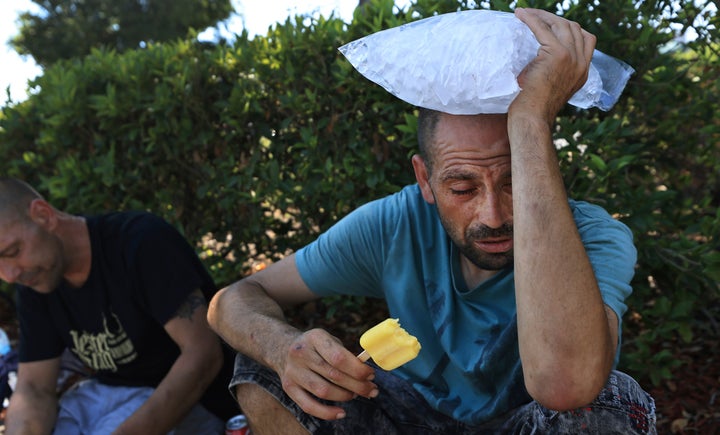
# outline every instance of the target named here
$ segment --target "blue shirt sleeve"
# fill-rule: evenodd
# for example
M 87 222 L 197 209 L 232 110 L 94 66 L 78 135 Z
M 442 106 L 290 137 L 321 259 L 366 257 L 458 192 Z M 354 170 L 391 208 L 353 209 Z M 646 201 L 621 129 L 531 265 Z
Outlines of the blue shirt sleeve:
M 603 208 L 584 202 L 571 200 L 570 203 L 579 232 L 598 282 L 602 298 L 605 304 L 614 311 L 618 318 L 618 329 L 619 339 L 615 362 L 618 362 L 620 350 L 622 327 L 622 317 L 627 310 L 626 299 L 632 292 L 631 281 L 634 275 L 635 266 L 637 259 L 637 252 L 633 242 L 633 236 L 631 231 L 626 225 L 612 217 Z
M 321 296 L 326 296 L 342 294 L 359 296 L 382 297 L 381 274 L 384 255 L 382 232 L 388 229 L 383 224 L 381 199 L 363 205 L 342 219 L 313 242 L 296 252 L 296 263 L 301 277 L 312 291 Z

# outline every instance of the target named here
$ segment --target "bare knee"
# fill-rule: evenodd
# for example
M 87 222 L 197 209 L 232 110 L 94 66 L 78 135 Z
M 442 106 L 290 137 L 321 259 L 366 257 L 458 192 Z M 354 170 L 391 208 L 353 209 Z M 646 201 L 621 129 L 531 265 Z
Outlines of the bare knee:
M 269 394 L 263 388 L 256 384 L 247 383 L 237 385 L 235 391 L 236 398 L 240 407 L 245 415 L 249 417 L 257 414 L 274 413 L 279 411 L 284 408 L 276 399 Z
M 243 413 L 247 417 L 251 430 L 253 434 L 262 435 L 305 434 L 309 433 L 299 423 L 293 414 L 289 411 L 264 389 L 256 384 L 238 384 L 235 390 L 236 398 Z

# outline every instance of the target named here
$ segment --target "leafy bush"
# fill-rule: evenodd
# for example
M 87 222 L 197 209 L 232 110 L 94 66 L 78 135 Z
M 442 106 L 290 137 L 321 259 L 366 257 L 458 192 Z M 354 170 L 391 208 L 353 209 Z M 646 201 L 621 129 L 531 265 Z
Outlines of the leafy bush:
M 337 51 L 338 46 L 364 35 L 434 14 L 475 7 L 475 2 L 419 0 L 405 10 L 394 9 L 392 0 L 376 0 L 358 10 L 351 24 L 335 18 L 294 17 L 253 39 L 242 33 L 233 43 L 205 44 L 182 40 L 118 54 L 112 51 L 95 51 L 85 58 L 58 62 L 35 81 L 32 95 L 22 103 L 7 102 L 0 117 L 0 171 L 32 182 L 60 209 L 87 214 L 119 209 L 146 209 L 164 216 L 192 239 L 219 285 L 224 285 L 251 271 L 258 262 L 272 261 L 304 245 L 356 206 L 389 193 L 414 180 L 408 158 L 415 150 L 416 115 L 413 108 L 361 77 Z M 598 49 L 629 62 L 637 69 L 619 103 L 611 112 L 564 110 L 555 133 L 569 194 L 600 203 L 634 229 L 639 258 L 625 331 L 623 368 L 658 383 L 680 364 L 667 349 L 689 340 L 705 327 L 703 307 L 719 301 L 720 255 L 717 250 L 720 216 L 718 210 L 720 161 L 718 107 L 718 42 L 712 30 L 718 19 L 698 2 L 684 2 L 676 16 L 669 13 L 669 3 L 610 0 L 602 2 L 517 1 L 518 6 L 540 7 L 561 13 L 598 35 Z M 673 41 L 675 25 L 695 27 L 699 38 L 684 45 Z M 478 2 L 479 7 L 510 10 L 516 3 Z

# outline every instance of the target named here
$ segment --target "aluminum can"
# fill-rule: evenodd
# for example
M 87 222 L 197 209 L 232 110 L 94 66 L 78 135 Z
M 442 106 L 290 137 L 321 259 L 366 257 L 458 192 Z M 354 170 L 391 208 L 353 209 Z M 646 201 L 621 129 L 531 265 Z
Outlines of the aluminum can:
M 240 414 L 229 419 L 226 424 L 225 429 L 225 435 L 250 435 L 250 429 L 245 416 Z

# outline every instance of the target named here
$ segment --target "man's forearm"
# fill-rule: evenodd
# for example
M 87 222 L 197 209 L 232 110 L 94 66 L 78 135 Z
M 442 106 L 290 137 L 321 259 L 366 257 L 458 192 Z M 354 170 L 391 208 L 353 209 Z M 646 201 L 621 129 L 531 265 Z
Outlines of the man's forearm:
M 610 369 L 615 347 L 611 341 L 607 317 L 594 273 L 577 230 L 567 199 L 548 125 L 545 120 L 515 117 L 510 119 L 510 144 L 519 144 L 512 148 L 515 277 L 520 351 L 528 390 L 544 390 L 538 394 L 555 407 L 580 406 L 576 400 L 592 399 L 593 390 L 601 388 Z
M 5 422 L 5 435 L 31 435 L 50 434 L 57 418 L 57 399 L 55 395 L 38 392 L 34 392 L 20 388 L 12 394 Z
M 277 303 L 267 296 L 263 290 L 256 286 L 245 281 L 240 281 L 220 291 L 212 300 L 208 309 L 208 320 L 212 329 L 234 349 L 277 371 L 283 364 L 284 352 L 278 351 L 286 349 L 290 344 L 301 332 L 287 323 L 281 307 Z

